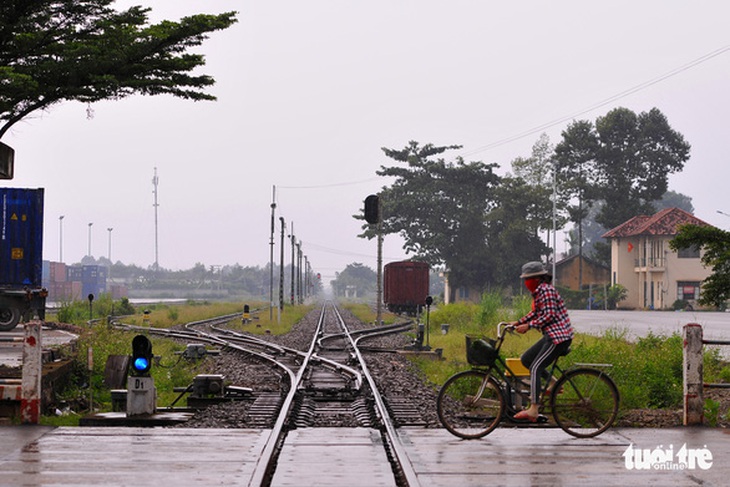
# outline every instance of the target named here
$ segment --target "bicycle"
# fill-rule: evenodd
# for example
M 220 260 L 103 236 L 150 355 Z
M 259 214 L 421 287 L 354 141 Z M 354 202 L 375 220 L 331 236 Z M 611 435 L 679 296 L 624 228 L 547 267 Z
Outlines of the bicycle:
M 513 332 L 514 327 L 504 321 L 497 325 L 497 340 L 466 336 L 467 360 L 473 369 L 456 373 L 448 379 L 440 389 L 437 400 L 438 417 L 445 428 L 455 436 L 466 439 L 477 439 L 485 436 L 495 429 L 502 420 L 518 424 L 527 424 L 531 422 L 512 418 L 529 399 L 529 384 L 514 372 L 500 354 L 506 331 Z M 613 380 L 602 369 L 613 366 L 609 364 L 576 364 L 564 370 L 558 364 L 559 356 L 548 369 L 555 382 L 545 381 L 540 394 L 541 404 L 548 398 L 552 417 L 557 425 L 570 435 L 581 438 L 594 437 L 606 431 L 614 422 L 618 414 L 619 392 Z M 549 421 L 547 416 L 541 414 L 536 422 L 544 424 Z

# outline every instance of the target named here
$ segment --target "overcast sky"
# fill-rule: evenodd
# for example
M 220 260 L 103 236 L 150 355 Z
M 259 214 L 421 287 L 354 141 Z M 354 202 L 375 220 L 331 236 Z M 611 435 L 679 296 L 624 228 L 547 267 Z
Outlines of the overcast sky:
M 68 102 L 16 125 L 2 140 L 16 150 L 14 187 L 46 188 L 44 259 L 76 263 L 88 252 L 90 232 L 93 257 L 108 255 L 111 228 L 111 260 L 148 267 L 156 260 L 152 178 L 158 168 L 159 264 L 168 269 L 188 269 L 195 264 L 261 266 L 268 264 L 272 194 L 276 185 L 276 262 L 279 255 L 279 216 L 293 229 L 314 270 L 328 279 L 354 261 L 376 268 L 376 242 L 357 238 L 361 224 L 351 216 L 360 211 L 364 198 L 390 182 L 375 175 L 381 165 L 393 165 L 380 148 L 402 148 L 410 141 L 464 147 L 445 156 L 498 164 L 505 173 L 514 157 L 527 157 L 540 134 L 546 132 L 554 145 L 572 119 L 594 119 L 621 105 L 639 113 L 657 106 L 693 147 L 684 171 L 670 178 L 670 188 L 691 197 L 698 217 L 724 229 L 730 228 L 730 202 L 729 130 L 730 96 L 730 2 L 653 0 L 600 2 L 574 1 L 493 2 L 472 0 L 352 0 L 206 0 L 127 0 L 117 2 L 118 9 L 139 3 L 152 8 L 151 20 L 176 19 L 189 14 L 238 10 L 239 22 L 226 31 L 214 33 L 200 50 L 207 56 L 204 71 L 218 81 L 211 89 L 218 102 L 192 102 L 169 97 L 135 97 L 92 105 Z M 387 236 L 384 248 L 384 262 L 406 258 L 400 238 Z

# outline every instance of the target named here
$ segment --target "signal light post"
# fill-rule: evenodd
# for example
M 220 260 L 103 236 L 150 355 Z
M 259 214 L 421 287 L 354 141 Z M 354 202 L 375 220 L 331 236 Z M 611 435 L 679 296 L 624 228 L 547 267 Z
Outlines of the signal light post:
M 378 195 L 371 194 L 367 196 L 364 202 L 364 215 L 366 222 L 372 225 L 377 225 L 377 286 L 376 290 L 377 308 L 376 306 L 377 313 L 376 317 L 377 325 L 382 325 L 382 300 L 383 296 L 382 283 L 382 245 L 383 241 L 382 234 L 382 225 L 380 199 Z
M 127 405 L 126 412 L 127 416 L 150 415 L 155 413 L 156 409 L 156 390 L 153 379 L 150 375 L 153 360 L 152 345 L 149 339 L 143 335 L 136 335 L 132 341 L 132 354 L 130 362 L 130 373 L 127 384 Z

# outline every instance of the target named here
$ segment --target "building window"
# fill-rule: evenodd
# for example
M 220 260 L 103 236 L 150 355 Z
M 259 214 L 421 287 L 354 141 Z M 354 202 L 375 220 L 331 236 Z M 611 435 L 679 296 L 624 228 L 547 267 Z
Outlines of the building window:
M 699 299 L 700 293 L 700 282 L 690 281 L 679 281 L 677 284 L 677 299 L 682 300 L 695 300 Z
M 700 258 L 700 250 L 698 246 L 694 245 L 683 249 L 678 249 L 678 258 Z

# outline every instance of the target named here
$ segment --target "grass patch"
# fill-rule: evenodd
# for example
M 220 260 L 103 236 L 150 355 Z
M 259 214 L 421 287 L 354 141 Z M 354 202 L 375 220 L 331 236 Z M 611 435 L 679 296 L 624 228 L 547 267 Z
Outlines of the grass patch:
M 682 364 L 683 358 L 682 338 L 679 334 L 665 335 L 652 334 L 630 341 L 628 330 L 614 328 L 606 331 L 600 336 L 577 334 L 572 342 L 572 352 L 559 360 L 564 369 L 577 363 L 612 364 L 609 374 L 616 383 L 621 393 L 621 409 L 654 408 L 678 408 L 682 406 L 683 384 Z M 496 306 L 493 298 L 487 298 L 479 304 L 459 303 L 442 306 L 431 314 L 431 325 L 430 344 L 432 348 L 441 348 L 444 360 L 436 362 L 416 357 L 412 359 L 425 374 L 430 381 L 437 385 L 443 384 L 453 373 L 471 368 L 466 360 L 465 335 L 478 335 L 496 338 L 496 324 L 500 321 L 512 321 L 529 311 L 529 303 L 513 302 L 516 307 L 507 309 Z M 705 381 L 728 382 L 730 372 L 716 348 L 707 347 L 704 356 Z M 502 348 L 502 357 L 518 357 L 542 335 L 533 330 L 524 335 L 508 335 Z M 448 334 L 433 333 L 443 323 L 449 323 Z
M 89 400 L 93 401 L 94 409 L 101 412 L 111 411 L 111 389 L 103 380 L 107 360 L 110 355 L 130 355 L 132 338 L 140 332 L 124 331 L 107 324 L 107 320 L 98 320 L 88 324 L 88 310 L 77 312 L 78 305 L 68 305 L 67 315 L 79 315 L 74 322 L 83 329 L 77 344 L 77 355 L 70 385 L 58 395 L 59 407 L 65 414 L 42 417 L 42 424 L 57 426 L 77 426 L 81 416 L 89 410 Z M 208 357 L 198 361 L 187 361 L 181 356 L 187 344 L 149 334 L 156 361 L 151 370 L 157 391 L 157 404 L 159 408 L 168 407 L 179 395 L 173 388 L 188 386 L 196 375 L 213 372 L 213 359 Z M 198 321 L 208 318 L 241 312 L 244 304 L 197 301 L 190 301 L 183 304 L 162 304 L 146 306 L 121 319 L 122 323 L 143 326 L 147 324 L 154 327 L 168 328 L 174 325 Z M 253 333 L 283 334 L 311 310 L 313 306 L 287 306 L 281 314 L 274 310 L 272 321 L 269 317 L 269 310 L 255 311 L 264 307 L 258 303 L 250 303 L 252 323 L 242 324 L 240 317 L 231 321 L 233 327 Z M 89 349 L 93 358 L 91 371 L 88 363 Z M 65 410 L 64 405 L 68 405 L 70 410 Z
M 652 334 L 635 340 L 629 340 L 629 330 L 614 328 L 606 331 L 600 336 L 578 334 L 573 341 L 572 352 L 560 361 L 564 369 L 574 363 L 613 363 L 610 374 L 621 392 L 621 409 L 682 407 L 682 338 L 677 334 L 666 336 Z M 428 342 L 432 349 L 442 348 L 443 360 L 437 361 L 413 357 L 413 361 L 436 387 L 456 372 L 467 369 L 464 335 L 496 337 L 496 322 L 514 320 L 530 311 L 530 301 L 517 296 L 507 308 L 497 296 L 487 296 L 478 304 L 460 303 L 441 306 L 431 310 L 429 318 Z M 96 411 L 111 411 L 111 394 L 108 386 L 103 383 L 105 363 L 109 355 L 130 355 L 132 339 L 136 333 L 119 330 L 107 325 L 105 319 L 88 326 L 82 305 L 80 312 L 69 307 L 69 314 L 79 314 L 77 321 L 86 331 L 80 337 L 73 381 L 60 398 L 78 412 L 88 411 L 88 398 L 92 398 Z M 167 407 L 178 395 L 172 388 L 187 386 L 197 374 L 213 372 L 212 358 L 190 363 L 180 358 L 186 344 L 150 335 L 154 354 L 161 359 L 151 370 L 158 392 L 158 407 Z M 183 304 L 148 306 L 149 314 L 145 315 L 143 309 L 123 319 L 123 323 L 143 325 L 147 315 L 150 326 L 165 327 L 243 311 L 241 303 L 188 302 Z M 240 317 L 231 321 L 230 327 L 257 334 L 285 334 L 317 305 L 286 306 L 282 312 L 255 311 L 262 304 L 251 303 L 252 323 L 242 324 Z M 705 382 L 730 382 L 730 369 L 722 359 L 718 347 L 706 347 L 704 357 Z M 508 335 L 502 350 L 503 357 L 518 357 L 541 336 L 535 331 L 522 335 Z M 362 322 L 375 321 L 375 311 L 366 304 L 349 303 L 344 306 Z M 79 415 L 70 414 L 44 417 L 42 423 L 50 425 L 78 425 Z M 91 348 L 93 357 L 93 369 L 88 371 L 87 354 Z M 384 312 L 386 322 L 396 321 L 397 316 Z M 449 332 L 442 334 L 442 324 L 449 324 Z
M 251 323 L 243 323 L 241 319 L 237 319 L 229 323 L 230 328 L 240 331 L 246 331 L 250 333 L 259 335 L 264 334 L 281 335 L 289 332 L 294 325 L 315 308 L 315 305 L 299 305 L 295 306 L 286 306 L 282 312 L 275 308 L 272 313 L 268 308 L 259 312 L 251 310 Z
M 364 303 L 346 302 L 341 304 L 342 308 L 347 310 L 355 316 L 359 320 L 365 323 L 377 323 L 377 310 L 372 305 Z M 389 312 L 384 307 L 381 311 L 381 319 L 384 325 L 392 324 L 401 319 L 396 315 Z

